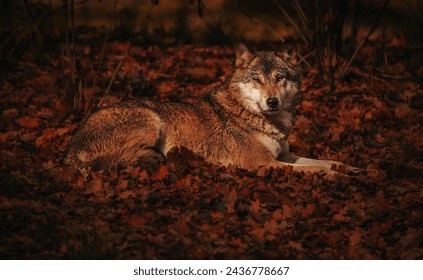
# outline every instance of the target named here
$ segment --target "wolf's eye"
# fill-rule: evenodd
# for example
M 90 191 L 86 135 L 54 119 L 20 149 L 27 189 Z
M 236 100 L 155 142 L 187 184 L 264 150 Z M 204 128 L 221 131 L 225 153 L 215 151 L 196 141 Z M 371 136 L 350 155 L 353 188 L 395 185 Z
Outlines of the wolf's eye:
M 277 75 L 276 77 L 276 81 L 279 82 L 283 80 L 284 78 L 285 77 L 281 75 Z
M 259 77 L 255 76 L 254 77 L 253 75 L 252 80 L 258 83 L 261 83 L 261 81 Z

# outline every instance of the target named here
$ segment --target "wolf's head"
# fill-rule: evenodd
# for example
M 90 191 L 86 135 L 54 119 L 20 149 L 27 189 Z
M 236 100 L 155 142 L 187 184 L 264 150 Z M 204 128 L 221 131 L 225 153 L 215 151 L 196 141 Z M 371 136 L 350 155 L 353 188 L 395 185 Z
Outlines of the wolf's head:
M 231 85 L 237 87 L 240 94 L 237 98 L 243 105 L 247 109 L 252 112 L 267 115 L 276 115 L 283 111 L 292 111 L 295 106 L 299 96 L 301 77 L 295 66 L 294 59 L 286 52 L 254 52 L 249 50 L 244 44 L 239 44 L 236 54 L 236 68 L 232 77 Z

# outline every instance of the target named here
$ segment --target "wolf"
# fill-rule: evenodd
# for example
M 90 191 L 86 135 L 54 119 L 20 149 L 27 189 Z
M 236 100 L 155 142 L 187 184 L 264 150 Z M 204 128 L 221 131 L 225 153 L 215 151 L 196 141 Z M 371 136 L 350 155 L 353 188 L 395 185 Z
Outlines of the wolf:
M 257 170 L 262 167 L 267 168 L 292 167 L 295 172 L 322 172 L 333 175 L 339 170 L 353 170 L 353 167 L 338 168 L 345 165 L 336 161 L 310 159 L 289 154 L 288 136 L 293 125 L 295 108 L 301 99 L 301 75 L 296 63 L 295 56 L 286 51 L 279 52 L 250 50 L 244 43 L 237 46 L 234 70 L 227 80 L 203 98 L 177 103 L 165 103 L 147 100 L 132 100 L 101 109 L 89 116 L 75 134 L 70 142 L 67 156 L 64 162 L 79 169 L 106 169 L 133 164 L 139 161 L 164 158 L 172 148 L 184 147 L 213 165 L 233 166 L 249 170 Z

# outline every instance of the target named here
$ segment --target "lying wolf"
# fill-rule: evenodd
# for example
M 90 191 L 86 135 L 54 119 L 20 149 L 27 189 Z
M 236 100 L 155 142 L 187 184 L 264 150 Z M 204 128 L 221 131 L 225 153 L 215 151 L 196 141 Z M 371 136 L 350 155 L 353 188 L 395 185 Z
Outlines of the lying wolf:
M 207 162 L 218 165 L 231 165 L 250 170 L 255 170 L 261 167 L 281 167 L 292 166 L 295 171 L 336 173 L 333 168 L 344 164 L 333 161 L 311 159 L 289 155 L 288 135 L 293 124 L 293 113 L 300 99 L 300 88 L 301 78 L 293 59 L 287 52 L 252 52 L 244 44 L 240 44 L 236 52 L 235 68 L 228 80 L 208 94 L 205 98 L 185 103 L 165 103 L 143 100 L 126 102 L 101 109 L 89 117 L 78 130 L 71 141 L 66 163 L 81 169 L 89 168 L 102 169 L 131 164 L 141 160 L 164 157 L 173 147 L 184 147 L 204 158 Z

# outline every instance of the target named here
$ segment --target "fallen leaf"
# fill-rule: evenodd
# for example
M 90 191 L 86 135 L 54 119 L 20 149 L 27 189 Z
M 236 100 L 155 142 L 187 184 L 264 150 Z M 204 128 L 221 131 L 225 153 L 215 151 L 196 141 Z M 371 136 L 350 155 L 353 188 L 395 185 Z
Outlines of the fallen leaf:
M 160 181 L 167 177 L 169 174 L 168 167 L 166 165 L 162 164 L 161 163 L 156 173 L 151 176 L 152 181 L 153 180 L 157 180 Z
M 257 242 L 262 243 L 264 243 L 266 241 L 265 238 L 265 230 L 262 228 L 257 228 L 253 230 L 250 233 L 256 238 Z
M 279 230 L 278 229 L 278 225 L 276 221 L 275 220 L 271 220 L 264 223 L 264 229 L 265 231 L 270 233 L 273 234 L 277 234 Z
M 25 128 L 29 128 L 29 129 L 38 127 L 39 125 L 39 119 L 37 118 L 32 118 L 25 116 L 24 117 L 18 118 L 15 122 L 19 125 Z
M 357 246 L 361 241 L 361 233 L 359 232 L 355 231 L 351 233 L 349 237 L 350 242 L 351 246 Z
M 289 218 L 291 218 L 293 214 L 292 215 L 292 211 L 291 208 L 287 205 L 283 205 L 283 213 L 284 217 Z
M 251 203 L 251 207 L 250 208 L 251 212 L 255 213 L 259 212 L 260 208 L 261 208 L 260 205 L 260 201 L 257 199 Z
M 132 227 L 143 228 L 146 224 L 146 218 L 141 215 L 131 215 L 123 219 L 126 220 Z
M 288 242 L 289 247 L 290 247 L 297 250 L 298 251 L 303 251 L 303 247 L 302 247 L 301 243 L 297 242 L 291 240 L 291 241 Z
M 411 109 L 410 108 L 407 104 L 402 104 L 397 107 L 396 106 L 395 112 L 395 116 L 401 119 L 405 117 L 411 113 Z

